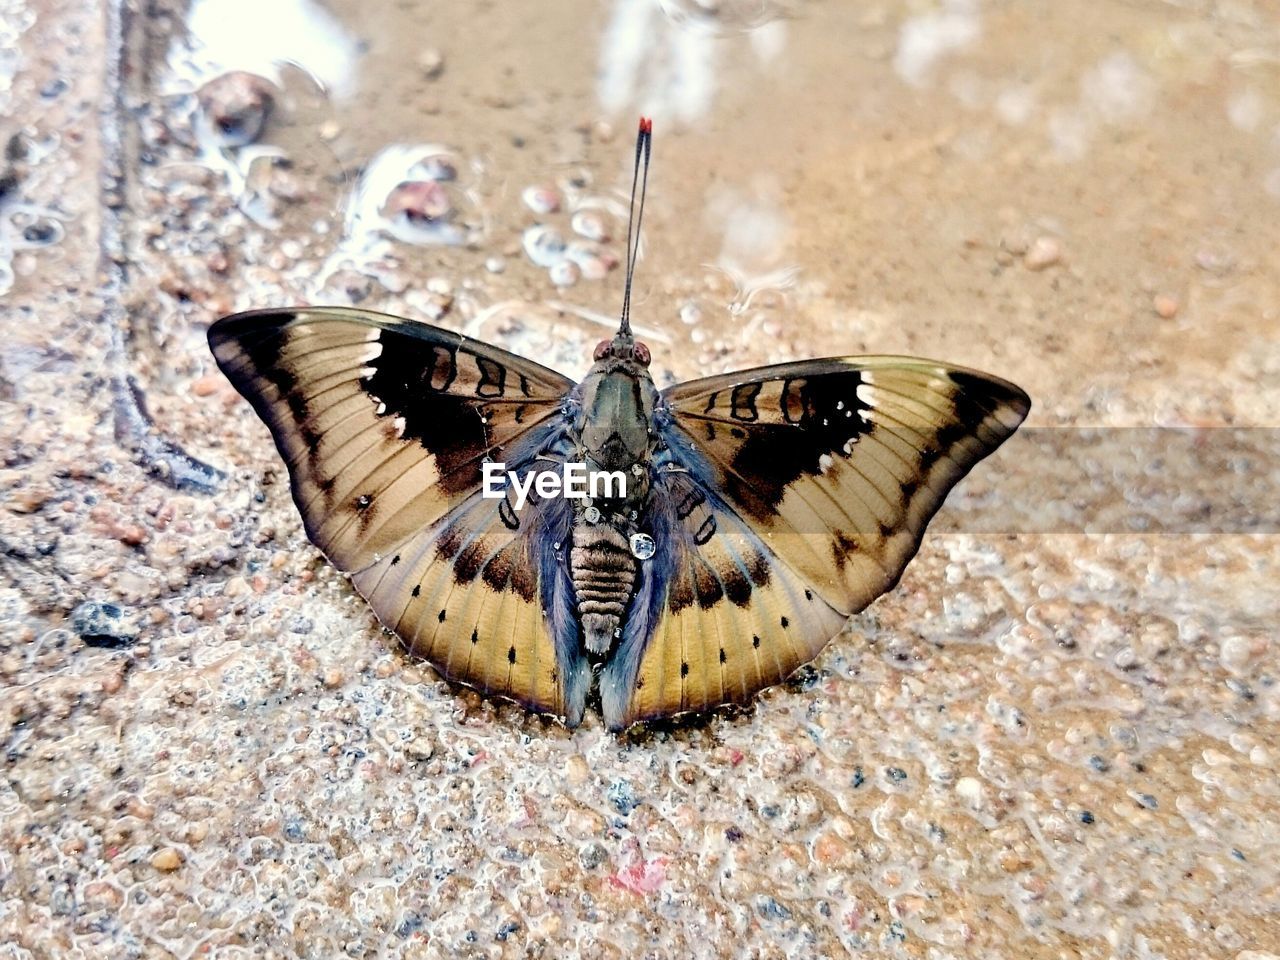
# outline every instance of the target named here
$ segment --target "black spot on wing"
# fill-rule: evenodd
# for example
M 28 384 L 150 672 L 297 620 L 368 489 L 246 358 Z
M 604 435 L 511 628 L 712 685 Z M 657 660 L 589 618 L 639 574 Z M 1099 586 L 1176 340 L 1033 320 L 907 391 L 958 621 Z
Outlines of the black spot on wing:
M 699 605 L 702 609 L 709 609 L 721 600 L 724 595 L 724 589 L 719 579 L 709 565 L 699 558 L 695 565 L 694 576 L 697 600 Z
M 373 496 L 366 494 L 362 494 L 355 499 L 354 504 L 358 514 L 357 519 L 358 530 L 363 534 L 371 525 L 378 512 Z
M 459 526 L 450 526 L 441 533 L 437 541 L 437 557 L 447 560 L 453 558 L 460 550 L 464 542 L 464 536 Z
M 520 526 L 520 521 L 517 514 L 511 505 L 508 498 L 504 496 L 498 507 L 498 515 L 504 526 L 511 530 L 518 530 Z
M 745 607 L 749 602 L 753 588 L 747 577 L 739 568 L 735 566 L 722 576 L 725 594 L 737 607 Z
M 739 421 L 752 422 L 758 420 L 759 416 L 756 406 L 756 400 L 763 386 L 762 382 L 752 382 L 737 385 L 732 389 L 730 415 Z
M 670 611 L 674 614 L 692 605 L 694 601 L 694 586 L 692 576 L 687 566 L 675 571 L 668 587 L 667 604 Z
M 700 505 L 706 502 L 706 498 L 702 491 L 696 487 L 691 487 L 686 494 L 677 507 L 676 513 L 679 519 L 684 520 Z
M 441 344 L 437 344 L 430 347 L 430 358 L 426 368 L 425 382 L 430 391 L 441 392 L 446 391 L 456 378 L 457 371 L 456 356 L 456 350 Z
M 714 535 L 717 528 L 716 520 L 714 515 L 708 514 L 699 528 L 694 534 L 694 541 L 698 546 L 705 545 Z
M 474 359 L 481 375 L 475 391 L 477 396 L 487 399 L 501 398 L 505 393 L 506 368 L 501 364 L 491 359 L 476 355 Z
M 848 558 L 858 550 L 858 544 L 856 540 L 848 536 L 840 530 L 836 530 L 833 535 L 832 546 L 832 557 L 837 567 L 842 571 L 848 563 Z
M 467 584 L 473 582 L 479 574 L 485 559 L 482 542 L 478 539 L 472 541 L 462 548 L 455 559 L 453 570 L 455 582 L 459 584 Z

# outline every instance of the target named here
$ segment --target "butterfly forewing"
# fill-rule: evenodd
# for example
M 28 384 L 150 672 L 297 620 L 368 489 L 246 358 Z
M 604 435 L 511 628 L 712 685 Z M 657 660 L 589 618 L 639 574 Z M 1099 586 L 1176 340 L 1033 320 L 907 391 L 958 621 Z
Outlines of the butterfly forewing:
M 627 636 L 633 647 L 620 654 L 602 694 L 608 724 L 619 729 L 639 719 L 744 700 L 814 656 L 851 615 L 893 586 L 918 548 L 925 527 L 956 481 L 1014 431 L 1029 411 L 1029 398 L 1013 384 L 972 371 L 910 358 L 870 357 L 812 361 L 757 369 L 678 385 L 665 391 L 665 438 L 674 478 L 656 485 L 651 514 L 670 542 L 665 601 L 653 616 L 649 639 Z
M 956 481 L 1014 431 L 1029 410 L 1029 399 L 1016 386 L 990 376 L 929 361 L 892 357 L 863 357 L 787 364 L 681 384 L 665 392 L 672 414 L 672 448 L 690 463 L 693 475 L 721 492 L 730 506 L 763 533 L 778 554 L 841 611 L 853 614 L 894 584 L 917 547 L 925 526 Z
M 212 325 L 208 339 L 220 367 L 266 422 L 289 469 L 292 491 L 310 537 L 341 570 L 347 570 L 382 622 L 450 678 L 516 700 L 536 710 L 581 718 L 585 679 L 576 650 L 576 624 L 544 615 L 548 599 L 564 588 L 562 574 L 542 557 L 543 544 L 555 535 L 568 536 L 564 505 L 532 499 L 518 511 L 510 501 L 481 498 L 482 463 L 488 458 L 524 473 L 544 454 L 563 455 L 563 422 L 555 415 L 573 383 L 553 371 L 449 331 L 369 312 L 336 307 L 242 313 Z
M 554 413 L 573 383 L 553 371 L 452 332 L 367 311 L 339 308 L 309 308 L 300 310 L 256 311 L 227 318 L 210 327 L 209 342 L 220 367 L 267 423 L 290 472 L 293 493 L 310 537 L 341 570 L 358 570 L 447 513 L 479 488 L 484 457 L 501 461 L 510 443 Z

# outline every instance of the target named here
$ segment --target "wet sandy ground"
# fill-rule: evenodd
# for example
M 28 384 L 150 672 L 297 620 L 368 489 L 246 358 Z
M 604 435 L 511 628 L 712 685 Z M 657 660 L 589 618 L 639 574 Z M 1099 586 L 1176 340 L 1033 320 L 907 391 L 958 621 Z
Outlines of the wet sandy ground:
M 1125 504 L 1168 518 L 1184 507 L 1157 456 L 1149 495 L 1101 484 L 1053 524 L 992 524 L 1042 490 L 1013 443 L 966 482 L 903 579 L 802 673 L 746 710 L 614 739 L 593 719 L 575 733 L 452 688 L 399 653 L 357 596 L 306 541 L 265 430 L 220 378 L 203 344 L 208 322 L 233 309 L 302 302 L 353 303 L 462 328 L 577 375 L 621 298 L 616 257 L 634 114 L 654 114 L 656 142 L 636 310 L 662 376 L 678 379 L 793 357 L 869 351 L 924 354 L 986 369 L 1026 386 L 1036 403 L 1028 427 L 1137 427 L 1258 428 L 1243 451 L 1218 447 L 1198 482 L 1208 492 L 1275 473 L 1264 441 L 1280 422 L 1280 22 L 1267 2 L 875 3 L 652 2 L 454 5 L 280 3 L 263 23 L 264 3 L 152 4 L 124 19 L 79 0 L 0 0 L 0 105 L 7 148 L 0 178 L 0 743 L 0 957 L 667 956 L 1103 957 L 1264 959 L 1280 953 L 1280 695 L 1275 666 L 1280 548 L 1270 502 L 1158 536 L 1130 533 Z M 385 217 L 387 196 L 403 180 L 434 184 L 411 195 L 448 211 L 444 227 Z M 255 136 L 255 95 L 267 92 L 275 108 Z M 114 77 L 116 27 L 125 38 L 123 83 Z M 266 88 L 224 77 L 236 68 L 267 77 Z

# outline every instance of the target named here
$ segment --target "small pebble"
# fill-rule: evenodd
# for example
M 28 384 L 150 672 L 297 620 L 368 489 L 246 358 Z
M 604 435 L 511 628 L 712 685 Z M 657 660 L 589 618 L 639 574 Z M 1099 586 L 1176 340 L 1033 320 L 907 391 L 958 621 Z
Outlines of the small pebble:
M 137 631 L 123 609 L 118 604 L 86 601 L 75 608 L 71 615 L 71 627 L 87 645 L 115 649 L 127 646 L 137 640 Z
M 1058 241 L 1051 237 L 1043 236 L 1037 238 L 1031 245 L 1023 257 L 1023 263 L 1026 268 L 1033 271 L 1041 271 L 1060 262 L 1062 255 L 1061 247 Z
M 596 257 L 590 257 L 576 262 L 583 278 L 589 280 L 601 280 L 608 274 L 610 267 L 607 261 Z
M 338 668 L 332 667 L 325 671 L 323 678 L 324 687 L 334 689 L 342 685 L 344 681 L 344 673 Z
M 850 849 L 848 844 L 833 833 L 829 832 L 822 832 L 814 842 L 813 854 L 814 860 L 825 866 L 830 866 L 840 863 L 849 853 Z
M 559 194 L 552 188 L 543 186 L 528 186 L 521 194 L 523 201 L 528 208 L 536 214 L 543 215 L 553 213 L 559 210 L 561 205 Z
M 61 238 L 62 233 L 61 228 L 56 222 L 46 218 L 42 218 L 25 227 L 22 234 L 24 242 L 34 245 L 47 245 Z
M 213 372 L 201 377 L 193 381 L 190 388 L 193 395 L 202 398 L 210 396 L 220 391 L 226 381 L 220 373 Z
M 244 146 L 257 140 L 274 105 L 274 86 L 266 78 L 244 71 L 232 71 L 212 79 L 197 91 L 197 98 L 201 111 L 201 118 L 212 137 L 221 144 L 234 147 Z
M 549 269 L 548 273 L 552 283 L 559 287 L 565 287 L 574 285 L 582 274 L 578 265 L 571 260 L 565 259 L 552 265 Z
M 550 267 L 564 259 L 566 247 L 563 237 L 554 229 L 546 226 L 536 225 L 526 230 L 522 236 L 523 249 L 532 262 L 541 267 Z
M 1180 305 L 1176 297 L 1161 294 L 1155 296 L 1152 302 L 1153 308 L 1156 314 L 1163 319 L 1172 319 L 1178 312 Z
M 636 795 L 630 781 L 623 779 L 612 781 L 606 793 L 608 801 L 619 814 L 625 816 L 630 814 L 640 802 Z
M 452 211 L 452 204 L 446 191 L 436 180 L 404 181 L 391 191 L 381 211 L 384 216 L 390 218 L 401 215 L 412 221 L 434 222 L 446 218 Z
M 610 270 L 610 264 L 605 259 L 598 255 L 598 249 L 595 245 L 576 240 L 567 244 L 564 256 L 578 266 L 581 276 L 590 280 L 602 279 Z
M 492 274 L 500 274 L 506 270 L 506 262 L 503 257 L 495 255 L 488 257 L 485 261 L 485 269 Z
M 604 846 L 599 843 L 591 843 L 581 851 L 580 860 L 584 869 L 589 870 L 593 870 L 600 866 L 608 860 L 608 855 Z
M 757 902 L 757 911 L 761 917 L 771 920 L 787 920 L 791 918 L 792 914 L 791 910 L 770 896 L 762 896 Z
M 435 48 L 427 48 L 420 53 L 417 59 L 417 64 L 423 76 L 428 79 L 436 79 L 442 74 L 444 67 L 444 58 L 442 52 Z
M 183 861 L 181 854 L 175 849 L 171 847 L 165 847 L 152 856 L 150 863 L 155 869 L 166 872 L 171 872 L 176 870 L 182 865 Z
M 590 240 L 601 242 L 607 241 L 609 237 L 607 224 L 603 216 L 599 212 L 592 210 L 581 210 L 573 215 L 571 219 L 571 226 L 574 232 Z

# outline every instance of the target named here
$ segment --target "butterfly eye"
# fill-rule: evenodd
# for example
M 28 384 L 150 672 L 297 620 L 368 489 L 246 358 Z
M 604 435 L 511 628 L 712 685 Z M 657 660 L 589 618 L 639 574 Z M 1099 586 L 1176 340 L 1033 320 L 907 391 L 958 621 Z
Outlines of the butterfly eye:
M 611 344 L 611 340 L 601 340 L 594 349 L 593 360 L 599 361 L 605 358 L 610 353 Z
M 634 343 L 633 352 L 633 356 L 637 362 L 646 367 L 650 364 L 651 356 L 649 349 L 644 343 L 638 341 Z

